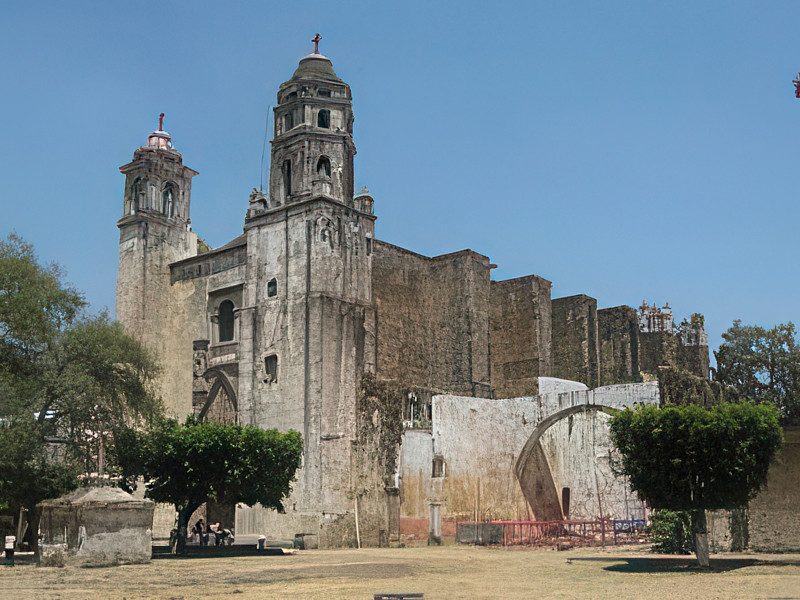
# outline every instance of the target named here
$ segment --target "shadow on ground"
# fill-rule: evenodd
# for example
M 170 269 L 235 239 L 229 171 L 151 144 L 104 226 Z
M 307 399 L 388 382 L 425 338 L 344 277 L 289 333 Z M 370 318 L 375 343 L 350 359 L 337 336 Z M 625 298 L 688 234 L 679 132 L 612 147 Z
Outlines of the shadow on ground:
M 572 561 L 602 562 L 615 563 L 603 568 L 611 572 L 636 573 L 677 573 L 700 572 L 726 572 L 756 565 L 789 566 L 800 566 L 800 560 L 765 560 L 761 559 L 736 557 L 728 558 L 710 558 L 710 569 L 705 569 L 699 566 L 695 558 L 688 556 L 684 558 L 674 557 L 599 557 L 573 558 Z
M 283 556 L 284 552 L 282 548 L 267 548 L 263 550 L 258 550 L 254 547 L 250 546 L 235 546 L 205 547 L 187 547 L 186 552 L 181 555 L 171 554 L 170 548 L 153 547 L 152 559 L 157 560 L 167 560 L 193 558 L 216 558 L 250 556 Z

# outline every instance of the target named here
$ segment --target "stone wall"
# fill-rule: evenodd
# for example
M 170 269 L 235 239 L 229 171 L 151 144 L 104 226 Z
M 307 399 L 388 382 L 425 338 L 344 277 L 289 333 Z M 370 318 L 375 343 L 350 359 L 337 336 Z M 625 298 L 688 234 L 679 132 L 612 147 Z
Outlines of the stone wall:
M 798 524 L 800 513 L 800 439 L 800 426 L 784 428 L 784 444 L 770 467 L 766 487 L 751 501 L 748 511 L 749 546 L 755 551 L 770 552 L 800 552 L 800 528 Z
M 677 366 L 677 355 L 678 341 L 676 336 L 671 332 L 639 332 L 639 371 L 653 376 L 657 376 L 659 366 Z
M 290 539 L 297 533 L 317 534 L 320 547 L 355 545 L 355 497 L 359 497 L 363 542 L 377 545 L 381 530 L 388 530 L 384 486 L 368 472 L 359 472 L 355 461 L 356 405 L 362 373 L 375 367 L 375 315 L 371 304 L 372 218 L 332 201 L 315 199 L 256 214 L 246 222 L 248 259 L 243 296 L 239 350 L 239 422 L 283 430 L 294 429 L 303 434 L 303 463 L 283 514 L 258 508 L 242 509 L 236 520 L 243 533 L 262 533 Z M 266 360 L 273 357 L 277 362 L 277 377 L 267 377 Z M 357 490 L 362 479 L 375 482 L 368 493 Z
M 138 500 L 118 488 L 81 488 L 61 498 L 41 503 L 42 514 L 40 524 L 42 555 L 43 565 L 61 566 L 65 563 L 93 566 L 106 566 L 127 563 L 144 563 L 150 561 L 154 502 L 147 500 Z
M 468 250 L 430 258 L 376 240 L 372 266 L 373 296 L 377 313 L 377 372 L 380 378 L 394 381 L 403 386 L 481 396 L 490 395 L 488 333 L 490 290 L 490 267 L 488 258 Z
M 591 387 L 599 386 L 599 362 L 597 304 L 595 299 L 585 295 L 576 295 L 552 300 L 552 352 L 553 376 L 570 380 L 579 381 Z
M 170 263 L 196 253 L 196 234 L 154 216 L 152 221 L 132 222 L 121 227 L 120 236 L 116 307 L 116 316 L 126 330 L 156 354 L 162 367 L 162 373 L 159 379 L 159 389 L 168 411 L 173 415 L 182 418 L 191 411 L 191 336 L 187 331 L 189 324 L 185 321 L 192 307 L 187 305 L 180 294 L 174 295 L 170 283 Z M 181 348 L 180 340 L 188 338 L 189 349 Z
M 701 377 L 708 378 L 710 367 L 709 347 L 707 345 L 691 346 L 685 346 L 679 343 L 676 352 L 676 366 L 693 374 Z
M 486 399 L 450 396 L 435 396 L 433 400 L 433 427 L 431 431 L 411 430 L 405 432 L 400 464 L 402 504 L 401 517 L 410 520 L 428 518 L 430 502 L 442 502 L 442 520 L 473 519 L 477 510 L 479 519 L 531 519 L 537 517 L 536 508 L 528 505 L 515 472 L 515 464 L 527 442 L 542 420 L 569 407 L 597 404 L 618 408 L 643 403 L 658 404 L 658 382 L 606 386 L 587 391 L 584 384 L 549 378 L 541 378 L 539 388 L 547 391 L 539 396 L 507 399 Z M 551 485 L 559 497 L 564 487 L 571 489 L 570 516 L 574 518 L 594 518 L 600 514 L 620 518 L 641 516 L 642 506 L 623 481 L 612 474 L 609 463 L 611 444 L 608 435 L 607 416 L 591 411 L 558 420 L 542 436 L 542 455 L 547 463 Z M 445 463 L 442 477 L 433 477 L 432 464 L 433 459 L 441 459 Z
M 551 343 L 551 282 L 534 275 L 491 283 L 490 347 L 491 351 L 491 381 L 495 396 L 500 398 L 536 395 L 538 378 L 550 375 L 552 368 Z
M 600 385 L 642 381 L 639 370 L 639 326 L 637 312 L 627 305 L 597 310 L 600 363 Z

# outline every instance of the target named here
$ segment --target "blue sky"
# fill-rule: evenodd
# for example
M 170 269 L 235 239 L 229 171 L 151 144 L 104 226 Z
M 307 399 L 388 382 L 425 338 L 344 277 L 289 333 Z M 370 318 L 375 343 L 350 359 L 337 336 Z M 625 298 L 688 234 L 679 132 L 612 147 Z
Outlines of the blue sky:
M 357 187 L 368 185 L 376 200 L 377 237 L 431 256 L 468 247 L 491 257 L 496 280 L 534 273 L 553 281 L 553 297 L 582 293 L 598 298 L 599 307 L 669 301 L 677 317 L 704 312 L 713 348 L 733 319 L 766 325 L 798 319 L 800 249 L 797 166 L 800 161 L 800 100 L 795 99 L 791 82 L 800 67 L 800 3 L 758 2 L 230 2 L 137 2 L 28 2 L 4 7 L 0 24 L 3 89 L 0 98 L 4 143 L 0 144 L 0 236 L 13 230 L 36 245 L 42 259 L 58 261 L 96 310 L 114 305 L 119 215 L 122 209 L 123 176 L 118 172 L 156 126 L 159 112 L 186 164 L 200 172 L 192 187 L 193 228 L 212 246 L 221 246 L 241 232 L 250 189 L 259 184 L 265 117 L 280 84 L 289 78 L 317 30 L 323 35 L 321 49 L 354 92 Z

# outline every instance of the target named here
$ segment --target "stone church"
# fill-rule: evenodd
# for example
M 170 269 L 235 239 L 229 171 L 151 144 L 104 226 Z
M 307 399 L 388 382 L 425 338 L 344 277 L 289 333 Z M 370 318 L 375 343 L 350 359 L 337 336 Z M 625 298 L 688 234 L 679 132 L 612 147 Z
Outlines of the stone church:
M 584 390 L 617 384 L 636 384 L 653 378 L 661 365 L 682 366 L 704 377 L 708 372 L 708 346 L 700 314 L 675 327 L 669 307 L 617 307 L 598 310 L 596 299 L 583 295 L 551 299 L 551 282 L 535 275 L 493 282 L 490 258 L 468 249 L 431 258 L 376 239 L 374 201 L 366 190 L 354 191 L 354 122 L 350 86 L 337 76 L 329 59 L 316 52 L 302 58 L 292 77 L 278 88 L 268 191 L 255 190 L 244 204 L 244 233 L 220 248 L 208 249 L 192 230 L 190 216 L 191 186 L 197 172 L 188 167 L 161 125 L 121 170 L 125 177 L 117 288 L 117 317 L 129 331 L 157 353 L 163 366 L 160 393 L 171 414 L 301 431 L 304 442 L 303 464 L 284 514 L 248 507 L 237 508 L 237 529 L 281 537 L 310 532 L 322 546 L 352 545 L 356 528 L 361 543 L 378 544 L 399 535 L 402 507 L 411 494 L 403 485 L 402 464 L 392 479 L 377 473 L 359 445 L 358 404 L 364 374 L 415 392 L 401 399 L 407 430 L 430 428 L 435 397 L 481 399 L 490 416 L 498 399 L 538 396 L 541 382 L 553 378 L 573 380 Z

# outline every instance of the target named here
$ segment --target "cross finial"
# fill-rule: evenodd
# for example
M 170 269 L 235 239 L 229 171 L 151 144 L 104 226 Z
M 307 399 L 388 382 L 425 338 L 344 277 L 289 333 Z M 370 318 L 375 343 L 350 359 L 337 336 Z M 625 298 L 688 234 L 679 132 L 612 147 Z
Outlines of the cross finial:
M 162 131 L 163 129 L 163 120 L 165 115 L 164 113 L 160 113 L 159 118 L 159 131 Z
M 314 54 L 319 54 L 319 50 L 318 46 L 320 41 L 323 37 L 318 33 L 316 33 L 315 37 L 311 40 L 314 44 Z

